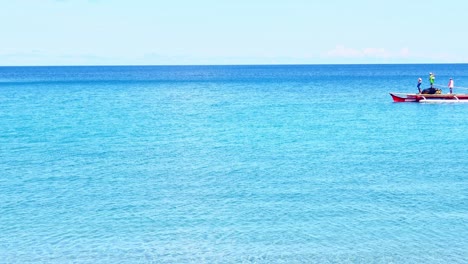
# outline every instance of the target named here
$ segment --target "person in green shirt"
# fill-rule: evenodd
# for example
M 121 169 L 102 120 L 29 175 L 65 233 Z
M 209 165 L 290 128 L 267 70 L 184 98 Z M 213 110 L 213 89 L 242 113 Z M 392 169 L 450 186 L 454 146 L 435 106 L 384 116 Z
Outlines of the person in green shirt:
M 432 71 L 429 75 L 430 88 L 431 87 L 432 89 L 435 81 L 435 74 L 433 74 Z

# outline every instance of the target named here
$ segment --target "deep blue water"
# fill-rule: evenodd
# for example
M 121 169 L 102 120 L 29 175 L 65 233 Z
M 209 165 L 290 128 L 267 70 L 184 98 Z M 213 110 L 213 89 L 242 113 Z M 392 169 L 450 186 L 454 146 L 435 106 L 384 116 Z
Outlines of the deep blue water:
M 428 72 L 436 73 L 436 83 L 445 86 L 451 76 L 455 79 L 455 86 L 468 87 L 468 64 L 415 65 L 334 65 L 83 67 L 0 67 L 0 259 L 7 263 L 452 263 L 468 263 L 468 104 L 442 104 L 392 103 L 388 91 L 415 92 L 417 77 L 422 77 L 426 88 Z

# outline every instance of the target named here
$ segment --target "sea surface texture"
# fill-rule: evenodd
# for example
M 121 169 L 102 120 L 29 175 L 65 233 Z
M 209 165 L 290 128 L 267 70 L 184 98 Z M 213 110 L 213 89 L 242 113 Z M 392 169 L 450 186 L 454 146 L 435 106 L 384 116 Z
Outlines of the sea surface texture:
M 468 87 L 468 64 L 416 65 L 288 65 L 266 66 L 140 66 L 90 67 L 0 67 L 0 258 L 2 263 L 468 263 L 468 104 L 439 104 L 393 103 L 388 92 L 416 92 L 417 78 L 423 78 L 423 87 L 427 89 L 429 72 L 436 73 L 436 81 L 446 94 L 449 77 L 454 79 L 456 87 Z

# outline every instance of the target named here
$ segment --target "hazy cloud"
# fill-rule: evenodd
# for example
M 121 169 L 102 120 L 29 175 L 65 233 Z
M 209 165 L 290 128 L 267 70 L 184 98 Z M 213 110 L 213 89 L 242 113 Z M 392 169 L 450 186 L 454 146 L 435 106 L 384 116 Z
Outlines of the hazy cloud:
M 359 49 L 346 47 L 342 45 L 338 45 L 333 49 L 326 52 L 326 57 L 337 58 L 367 58 L 388 59 L 403 58 L 407 58 L 411 56 L 411 54 L 408 48 L 403 48 L 397 51 L 391 51 L 387 49 L 383 48 L 378 48 L 370 47 Z
M 395 61 L 402 62 L 428 62 L 451 63 L 466 63 L 466 58 L 445 52 L 440 52 L 424 53 L 420 51 L 415 52 L 406 47 L 400 48 L 402 49 L 391 50 L 384 48 L 366 47 L 368 48 L 352 48 L 341 45 L 337 45 L 336 47 L 324 53 L 323 56 L 328 59 L 342 59 L 362 61 L 375 60 L 373 61 L 395 62 Z

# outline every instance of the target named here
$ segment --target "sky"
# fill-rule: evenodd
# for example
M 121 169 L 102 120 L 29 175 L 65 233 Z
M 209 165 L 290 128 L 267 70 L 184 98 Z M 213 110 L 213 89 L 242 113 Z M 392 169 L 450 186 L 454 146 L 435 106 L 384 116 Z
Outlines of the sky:
M 452 0 L 437 1 L 425 0 L 213 0 L 0 0 L 0 66 L 35 65 L 193 65 L 258 64 L 345 64 L 368 63 L 468 63 L 468 23 L 465 18 L 468 11 L 468 1 Z

